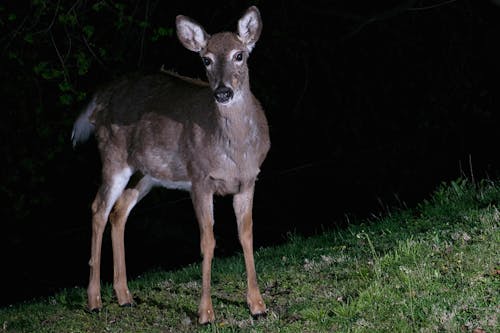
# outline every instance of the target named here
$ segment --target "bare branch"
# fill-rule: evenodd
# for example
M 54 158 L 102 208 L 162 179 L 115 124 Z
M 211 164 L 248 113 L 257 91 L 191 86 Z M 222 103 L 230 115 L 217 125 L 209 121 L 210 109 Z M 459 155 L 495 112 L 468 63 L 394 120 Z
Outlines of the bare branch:
M 84 34 L 82 34 L 82 37 L 85 44 L 87 48 L 92 55 L 100 65 L 106 68 L 105 64 L 102 62 L 100 58 L 96 55 L 88 41 Z
M 141 37 L 140 50 L 140 52 L 137 64 L 138 68 L 141 65 L 143 56 L 144 48 L 144 43 L 147 25 L 147 24 L 149 17 L 149 0 L 147 0 L 146 4 L 145 13 L 145 18 L 144 25 Z
M 61 55 L 54 39 L 52 32 L 49 31 L 50 38 L 55 50 L 59 60 L 61 64 L 62 70 L 63 68 L 63 73 L 65 80 L 69 82 L 69 78 L 68 77 L 66 68 L 64 60 Z
M 408 11 L 418 11 L 431 9 L 443 6 L 457 1 L 455 0 L 448 0 L 446 1 L 432 5 L 420 7 L 416 7 L 408 8 Z
M 60 8 L 60 0 L 58 0 L 54 14 L 50 23 L 48 27 L 42 30 L 33 33 L 34 35 L 36 34 L 45 33 L 49 32 L 52 28 L 54 24 L 58 13 Z

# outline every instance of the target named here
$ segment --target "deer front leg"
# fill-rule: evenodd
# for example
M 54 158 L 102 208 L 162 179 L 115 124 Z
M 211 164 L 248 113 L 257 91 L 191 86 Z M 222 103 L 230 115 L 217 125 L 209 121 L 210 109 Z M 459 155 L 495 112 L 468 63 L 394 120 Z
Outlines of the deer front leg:
M 203 258 L 202 267 L 202 289 L 198 315 L 199 315 L 199 323 L 202 324 L 213 322 L 215 319 L 211 298 L 210 290 L 211 286 L 211 264 L 214 252 L 215 244 L 215 240 L 213 232 L 213 226 L 214 222 L 213 215 L 213 194 L 211 193 L 198 192 L 193 189 L 192 196 L 193 203 L 200 229 L 200 245 Z
M 243 250 L 247 276 L 247 284 L 248 288 L 247 293 L 247 301 L 250 311 L 253 316 L 261 315 L 266 313 L 266 307 L 258 287 L 253 254 L 253 234 L 252 227 L 253 225 L 252 216 L 253 196 L 254 188 L 253 186 L 241 193 L 235 195 L 233 199 L 233 205 L 235 213 L 237 219 L 239 239 Z

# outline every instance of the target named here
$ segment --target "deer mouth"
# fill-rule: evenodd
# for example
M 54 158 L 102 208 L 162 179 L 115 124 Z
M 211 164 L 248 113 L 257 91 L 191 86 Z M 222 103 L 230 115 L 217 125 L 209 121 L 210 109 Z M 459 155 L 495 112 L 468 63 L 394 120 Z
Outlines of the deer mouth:
M 233 98 L 234 94 L 232 89 L 228 87 L 224 86 L 219 86 L 214 92 L 214 96 L 217 102 L 221 104 L 227 104 Z

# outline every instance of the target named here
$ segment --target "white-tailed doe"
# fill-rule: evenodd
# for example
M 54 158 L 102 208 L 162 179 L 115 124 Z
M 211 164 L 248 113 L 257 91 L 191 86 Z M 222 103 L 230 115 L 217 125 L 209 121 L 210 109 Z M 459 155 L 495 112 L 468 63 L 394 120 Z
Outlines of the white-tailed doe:
M 90 310 L 101 309 L 100 280 L 101 246 L 104 227 L 110 218 L 114 268 L 114 288 L 119 304 L 125 305 L 134 303 L 127 285 L 124 246 L 124 227 L 131 209 L 155 186 L 186 190 L 190 192 L 200 231 L 201 251 L 203 256 L 201 300 L 199 306 L 199 323 L 211 322 L 215 319 L 210 293 L 211 264 L 215 245 L 213 230 L 213 195 L 233 195 L 233 204 L 247 272 L 247 301 L 252 315 L 264 314 L 266 308 L 258 287 L 253 254 L 252 209 L 255 181 L 270 146 L 267 121 L 261 106 L 250 90 L 247 59 L 261 33 L 262 25 L 259 10 L 251 6 L 238 22 L 237 33 L 223 32 L 210 35 L 195 21 L 182 15 L 176 16 L 177 37 L 186 48 L 199 54 L 206 69 L 208 83 L 188 78 L 169 72 L 123 78 L 96 92 L 88 106 L 75 122 L 72 138 L 74 145 L 86 140 L 94 131 L 102 161 L 102 183 L 92 204 L 92 233 L 89 283 L 88 288 L 88 306 Z M 134 174 L 139 176 L 137 181 L 129 181 Z

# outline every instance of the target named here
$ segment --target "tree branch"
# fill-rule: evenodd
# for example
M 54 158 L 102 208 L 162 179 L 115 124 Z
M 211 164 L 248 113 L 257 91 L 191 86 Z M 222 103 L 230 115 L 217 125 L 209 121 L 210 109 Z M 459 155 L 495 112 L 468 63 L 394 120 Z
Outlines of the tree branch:
M 448 0 L 437 4 L 426 6 L 420 7 L 416 7 L 408 8 L 409 11 L 419 11 L 431 9 L 446 5 L 452 3 L 456 1 L 457 0 Z
M 51 31 L 49 31 L 50 38 L 56 52 L 58 58 L 61 64 L 63 70 L 63 74 L 66 81 L 69 82 L 69 78 L 68 77 L 66 68 L 64 60 L 61 55 L 54 39 L 53 35 Z

